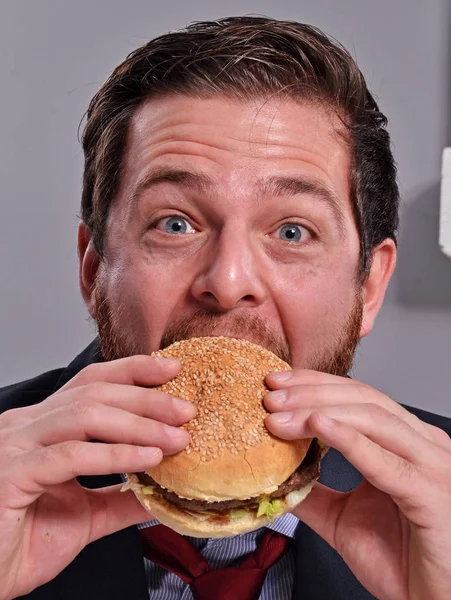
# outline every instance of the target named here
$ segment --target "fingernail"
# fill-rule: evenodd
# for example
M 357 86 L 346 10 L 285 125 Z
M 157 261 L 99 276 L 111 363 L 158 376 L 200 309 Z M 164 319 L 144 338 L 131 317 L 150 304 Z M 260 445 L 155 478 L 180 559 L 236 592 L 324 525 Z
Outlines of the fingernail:
M 174 397 L 172 397 L 176 410 L 185 414 L 190 414 L 188 415 L 195 414 L 196 412 L 196 408 L 194 404 L 190 402 Z
M 175 427 L 165 424 L 164 423 L 163 428 L 166 434 L 173 440 L 180 440 L 186 438 L 188 443 L 189 436 L 188 432 L 178 427 Z
M 270 402 L 279 406 L 281 406 L 286 402 L 287 398 L 287 391 L 285 390 L 278 390 L 276 391 L 272 391 L 267 394 L 267 399 L 271 401 Z
M 279 383 L 285 382 L 289 380 L 292 375 L 292 371 L 287 371 L 289 372 L 274 372 L 270 373 L 271 378 L 275 381 Z
M 171 367 L 180 366 L 180 361 L 177 359 L 165 357 L 156 356 L 155 359 L 159 364 L 165 367 Z
M 291 420 L 293 416 L 293 412 L 283 412 L 279 413 L 274 413 L 271 415 L 271 419 L 277 423 L 282 424 L 286 423 Z
M 153 447 L 149 447 L 137 446 L 138 451 L 140 455 L 147 459 L 157 458 L 159 456 L 157 455 L 162 455 L 161 449 L 159 448 Z
M 317 419 L 318 419 L 321 426 L 328 428 L 333 426 L 335 422 L 333 419 L 323 413 L 316 413 Z

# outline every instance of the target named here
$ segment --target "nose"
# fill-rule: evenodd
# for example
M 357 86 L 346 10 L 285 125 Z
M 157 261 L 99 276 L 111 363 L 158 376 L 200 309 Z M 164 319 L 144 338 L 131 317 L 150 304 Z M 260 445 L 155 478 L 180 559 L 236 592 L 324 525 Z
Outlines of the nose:
M 228 227 L 224 227 L 216 239 L 213 247 L 206 249 L 208 253 L 192 286 L 191 292 L 194 298 L 206 308 L 213 310 L 227 311 L 236 308 L 241 308 L 257 306 L 264 302 L 266 291 L 262 277 L 263 273 L 258 255 L 258 247 L 245 226 L 234 223 L 230 223 Z

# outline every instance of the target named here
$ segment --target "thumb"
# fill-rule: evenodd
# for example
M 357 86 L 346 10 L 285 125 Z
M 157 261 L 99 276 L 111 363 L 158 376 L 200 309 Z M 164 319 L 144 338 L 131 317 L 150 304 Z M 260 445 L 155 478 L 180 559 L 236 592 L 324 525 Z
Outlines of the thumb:
M 335 538 L 335 534 L 341 513 L 351 492 L 344 493 L 333 490 L 321 484 L 316 483 L 309 495 L 291 512 L 307 525 L 328 543 L 332 548 L 336 549 Z
M 150 520 L 154 518 L 139 502 L 132 490 L 121 492 L 122 484 L 112 486 L 94 490 L 86 489 L 91 506 L 91 521 L 90 534 L 88 543 L 133 525 Z

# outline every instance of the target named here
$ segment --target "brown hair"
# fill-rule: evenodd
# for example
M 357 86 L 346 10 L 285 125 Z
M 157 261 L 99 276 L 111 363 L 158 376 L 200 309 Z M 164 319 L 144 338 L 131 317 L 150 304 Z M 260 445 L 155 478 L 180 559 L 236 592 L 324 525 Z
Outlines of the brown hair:
M 81 210 L 81 217 L 91 231 L 96 250 L 102 257 L 106 223 L 109 207 L 118 189 L 130 121 L 137 107 L 150 97 L 169 94 L 197 96 L 227 95 L 242 99 L 265 98 L 280 93 L 296 100 L 319 101 L 334 110 L 345 126 L 352 154 L 352 164 L 350 176 L 351 200 L 360 237 L 360 273 L 367 274 L 371 261 L 371 250 L 386 238 L 397 239 L 399 194 L 396 179 L 396 169 L 386 128 L 387 121 L 367 87 L 363 76 L 350 54 L 338 43 L 313 26 L 292 22 L 256 17 L 233 17 L 211 22 L 195 23 L 183 30 L 160 36 L 134 51 L 115 70 L 90 103 L 83 138 L 85 161 Z

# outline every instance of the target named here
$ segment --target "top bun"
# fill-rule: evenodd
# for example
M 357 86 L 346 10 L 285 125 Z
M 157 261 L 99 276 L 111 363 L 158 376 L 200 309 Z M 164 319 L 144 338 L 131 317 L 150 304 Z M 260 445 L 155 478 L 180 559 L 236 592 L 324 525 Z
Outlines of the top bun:
M 268 390 L 264 378 L 269 372 L 291 370 L 290 366 L 268 350 L 244 340 L 225 337 L 201 337 L 177 342 L 163 350 L 156 352 L 155 356 L 178 358 L 183 366 L 178 376 L 156 389 L 196 404 L 197 416 L 182 427 L 191 434 L 190 446 L 175 455 L 163 457 L 162 463 L 146 471 L 159 485 L 183 498 L 210 501 L 221 501 L 233 499 L 247 499 L 274 492 L 298 467 L 307 453 L 311 440 L 287 441 L 274 437 L 263 423 L 267 413 L 262 401 Z

